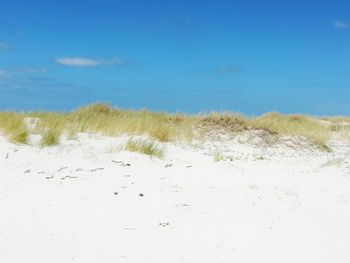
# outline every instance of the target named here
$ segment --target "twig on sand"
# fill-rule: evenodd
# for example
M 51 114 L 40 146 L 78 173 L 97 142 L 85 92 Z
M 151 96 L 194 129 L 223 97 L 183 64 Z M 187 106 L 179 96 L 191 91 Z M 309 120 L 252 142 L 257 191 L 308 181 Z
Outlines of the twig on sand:
M 61 180 L 64 180 L 68 178 L 73 179 L 79 178 L 76 176 L 71 176 L 67 175 L 67 176 L 61 178 Z
M 91 169 L 90 172 L 95 172 L 100 170 L 104 170 L 104 168 L 94 168 L 96 169 Z
M 132 166 L 131 165 L 130 163 L 125 163 L 122 161 L 111 160 L 113 161 L 111 162 L 117 163 L 124 167 L 128 166 Z
M 57 170 L 57 172 L 60 172 L 68 168 L 69 167 L 64 166 L 66 167 L 63 167 Z

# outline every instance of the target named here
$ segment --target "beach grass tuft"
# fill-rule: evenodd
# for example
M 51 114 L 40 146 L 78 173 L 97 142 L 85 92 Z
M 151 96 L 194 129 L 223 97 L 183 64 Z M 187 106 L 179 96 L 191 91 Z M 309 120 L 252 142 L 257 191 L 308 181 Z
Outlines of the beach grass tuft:
M 28 139 L 28 131 L 24 128 L 20 128 L 12 130 L 9 136 L 9 140 L 14 143 L 22 144 L 26 144 Z
M 41 142 L 41 146 L 45 147 L 46 146 L 53 146 L 59 144 L 60 134 L 57 130 L 49 130 L 45 132 L 44 131 Z
M 161 158 L 164 156 L 164 148 L 162 148 L 156 143 L 152 141 L 149 141 L 145 139 L 135 139 L 131 138 L 131 140 L 130 138 L 123 149 L 132 152 L 137 152 L 148 155 L 152 157 L 156 157 Z
M 293 136 L 302 136 L 310 139 L 313 143 L 322 147 L 327 148 L 326 144 L 330 137 L 331 133 L 331 127 L 327 125 L 322 124 L 318 119 L 305 115 L 298 115 L 294 114 L 290 115 L 283 115 L 279 113 L 275 112 L 271 112 L 263 115 L 259 117 L 251 119 L 250 123 L 253 128 L 258 129 L 263 129 L 275 134 Z
M 0 112 L 0 132 L 4 133 L 9 139 L 10 141 L 14 143 L 23 144 L 27 143 L 29 133 L 27 128 L 24 122 L 24 114 L 20 113 L 10 112 Z

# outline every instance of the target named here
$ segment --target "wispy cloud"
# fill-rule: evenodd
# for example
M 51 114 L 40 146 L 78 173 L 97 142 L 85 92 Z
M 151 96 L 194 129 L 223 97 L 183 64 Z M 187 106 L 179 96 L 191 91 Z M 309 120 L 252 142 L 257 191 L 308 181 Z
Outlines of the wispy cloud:
M 40 75 L 19 75 L 6 78 L 0 78 L 0 101 L 4 102 L 4 97 L 9 96 L 15 99 L 19 99 L 21 100 L 30 98 L 27 103 L 31 104 L 35 108 L 40 107 L 40 103 L 47 102 L 47 100 L 48 99 L 54 99 L 51 104 L 53 105 L 58 102 L 56 100 L 58 96 L 67 98 L 67 101 L 60 100 L 58 104 L 62 106 L 62 103 L 65 103 L 72 99 L 79 103 L 78 99 L 81 99 L 87 96 L 85 91 L 91 87 L 77 85 L 73 83 L 62 82 L 56 79 L 51 78 Z M 82 97 L 83 92 L 85 95 Z M 47 104 L 43 106 L 49 106 Z
M 219 74 L 230 74 L 237 73 L 241 71 L 241 67 L 240 67 L 236 65 L 227 65 L 225 66 L 220 66 L 214 69 L 213 72 Z
M 14 67 L 10 68 L 11 71 L 15 73 L 42 73 L 47 71 L 47 69 L 43 67 L 24 66 L 16 66 L 18 67 Z
M 112 65 L 121 65 L 126 64 L 126 61 L 118 58 L 104 59 L 97 59 L 82 57 L 60 57 L 56 59 L 56 62 L 62 65 L 76 67 L 89 67 L 93 66 Z
M 1 42 L 0 40 L 0 50 L 7 50 L 11 49 L 11 46 L 8 44 L 4 42 Z
M 334 22 L 333 23 L 333 27 L 337 29 L 348 29 L 350 28 L 350 24 L 347 23 L 343 21 L 336 21 Z
M 0 78 L 8 78 L 17 77 L 21 75 L 38 73 L 42 73 L 47 71 L 46 68 L 40 67 L 22 66 L 14 66 L 12 67 L 4 68 L 0 68 Z

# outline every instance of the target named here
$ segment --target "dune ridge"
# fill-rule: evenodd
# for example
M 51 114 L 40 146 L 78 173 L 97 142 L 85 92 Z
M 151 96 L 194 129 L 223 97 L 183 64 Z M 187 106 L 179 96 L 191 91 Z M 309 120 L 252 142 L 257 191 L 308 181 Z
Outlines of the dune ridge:
M 349 262 L 348 248 L 350 233 L 350 143 L 344 135 L 347 131 L 347 120 L 323 119 L 272 114 L 251 119 L 235 115 L 182 116 L 140 111 L 126 112 L 94 105 L 71 113 L 1 113 L 0 158 L 0 261 L 9 263 L 24 262 L 131 262 L 225 262 L 268 262 L 273 263 L 288 262 Z M 314 133 L 328 134 L 324 145 L 313 140 L 311 127 L 324 127 Z M 107 111 L 97 113 L 94 107 L 101 107 Z M 303 132 L 301 128 L 304 122 L 309 123 Z

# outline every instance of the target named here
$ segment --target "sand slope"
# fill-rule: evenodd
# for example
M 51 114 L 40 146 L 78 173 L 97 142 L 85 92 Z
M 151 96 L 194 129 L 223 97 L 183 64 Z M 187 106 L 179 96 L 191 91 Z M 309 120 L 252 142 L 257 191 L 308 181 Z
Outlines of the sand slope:
M 20 146 L 9 143 L 0 135 L 0 263 L 27 262 L 45 263 L 80 262 L 209 262 L 250 262 L 279 262 L 350 262 L 349 248 L 350 236 L 350 144 L 338 141 L 332 142 L 333 153 L 328 153 L 286 143 L 269 147 L 260 143 L 261 138 L 249 140 L 249 136 L 223 141 L 215 141 L 189 146 L 171 143 L 165 144 L 166 157 L 162 160 L 139 154 L 116 150 L 127 138 L 109 138 L 82 134 L 75 140 L 65 140 L 58 146 L 43 148 L 28 145 Z M 215 162 L 213 156 L 218 150 L 225 157 L 223 161 Z

